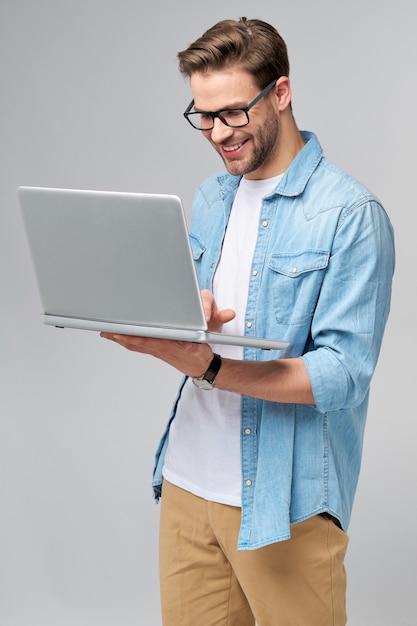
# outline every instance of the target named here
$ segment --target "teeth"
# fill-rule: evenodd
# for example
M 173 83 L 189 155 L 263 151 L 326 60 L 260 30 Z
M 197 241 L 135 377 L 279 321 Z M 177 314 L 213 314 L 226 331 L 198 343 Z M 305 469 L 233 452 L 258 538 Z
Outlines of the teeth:
M 244 143 L 240 143 L 233 146 L 224 146 L 224 150 L 227 152 L 235 151 L 236 150 L 240 148 L 243 144 Z

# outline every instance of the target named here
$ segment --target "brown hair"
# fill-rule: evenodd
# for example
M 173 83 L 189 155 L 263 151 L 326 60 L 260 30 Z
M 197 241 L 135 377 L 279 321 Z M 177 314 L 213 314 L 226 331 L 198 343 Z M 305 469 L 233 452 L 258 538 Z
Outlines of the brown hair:
M 238 65 L 254 76 L 261 89 L 275 78 L 289 75 L 289 63 L 286 43 L 273 26 L 260 20 L 241 17 L 239 21 L 231 20 L 220 21 L 208 30 L 185 50 L 178 53 L 179 69 L 183 75 L 189 77 L 196 72 L 204 72 L 210 69 L 221 69 L 229 65 Z

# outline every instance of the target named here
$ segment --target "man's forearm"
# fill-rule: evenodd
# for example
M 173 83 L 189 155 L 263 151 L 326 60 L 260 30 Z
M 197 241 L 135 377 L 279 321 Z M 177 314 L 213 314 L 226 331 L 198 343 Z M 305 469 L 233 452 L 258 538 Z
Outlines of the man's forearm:
M 302 359 L 298 358 L 275 360 L 263 362 L 223 359 L 221 368 L 216 378 L 216 388 L 269 401 L 287 403 L 314 404 L 314 398 L 308 374 Z

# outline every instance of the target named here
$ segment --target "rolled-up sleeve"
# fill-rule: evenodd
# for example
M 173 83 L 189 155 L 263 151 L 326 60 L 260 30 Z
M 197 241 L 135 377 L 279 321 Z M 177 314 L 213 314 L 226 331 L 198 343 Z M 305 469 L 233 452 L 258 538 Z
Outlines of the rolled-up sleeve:
M 369 200 L 341 212 L 330 259 L 312 320 L 310 349 L 302 357 L 309 375 L 317 408 L 323 413 L 358 406 L 366 397 L 378 358 L 390 306 L 392 279 L 395 261 L 393 229 L 384 210 L 378 202 Z

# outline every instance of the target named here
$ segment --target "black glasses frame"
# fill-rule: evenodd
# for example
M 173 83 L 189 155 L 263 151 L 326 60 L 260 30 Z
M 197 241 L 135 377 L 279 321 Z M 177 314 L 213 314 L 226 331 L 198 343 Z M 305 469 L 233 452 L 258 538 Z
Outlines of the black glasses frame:
M 197 111 L 191 111 L 194 105 L 194 100 L 192 100 L 183 114 L 192 127 L 201 131 L 208 131 L 213 129 L 215 118 L 219 118 L 224 125 L 233 128 L 240 128 L 248 125 L 250 121 L 248 113 L 253 106 L 258 103 L 260 99 L 264 97 L 272 88 L 276 83 L 278 79 L 275 79 L 270 83 L 245 107 L 229 108 L 214 112 Z M 243 124 L 233 125 L 228 123 L 222 114 L 226 112 L 232 112 L 234 111 L 240 111 L 244 113 L 247 121 Z M 192 117 L 201 115 L 201 113 L 212 118 L 212 126 L 205 128 L 201 128 L 192 121 Z

